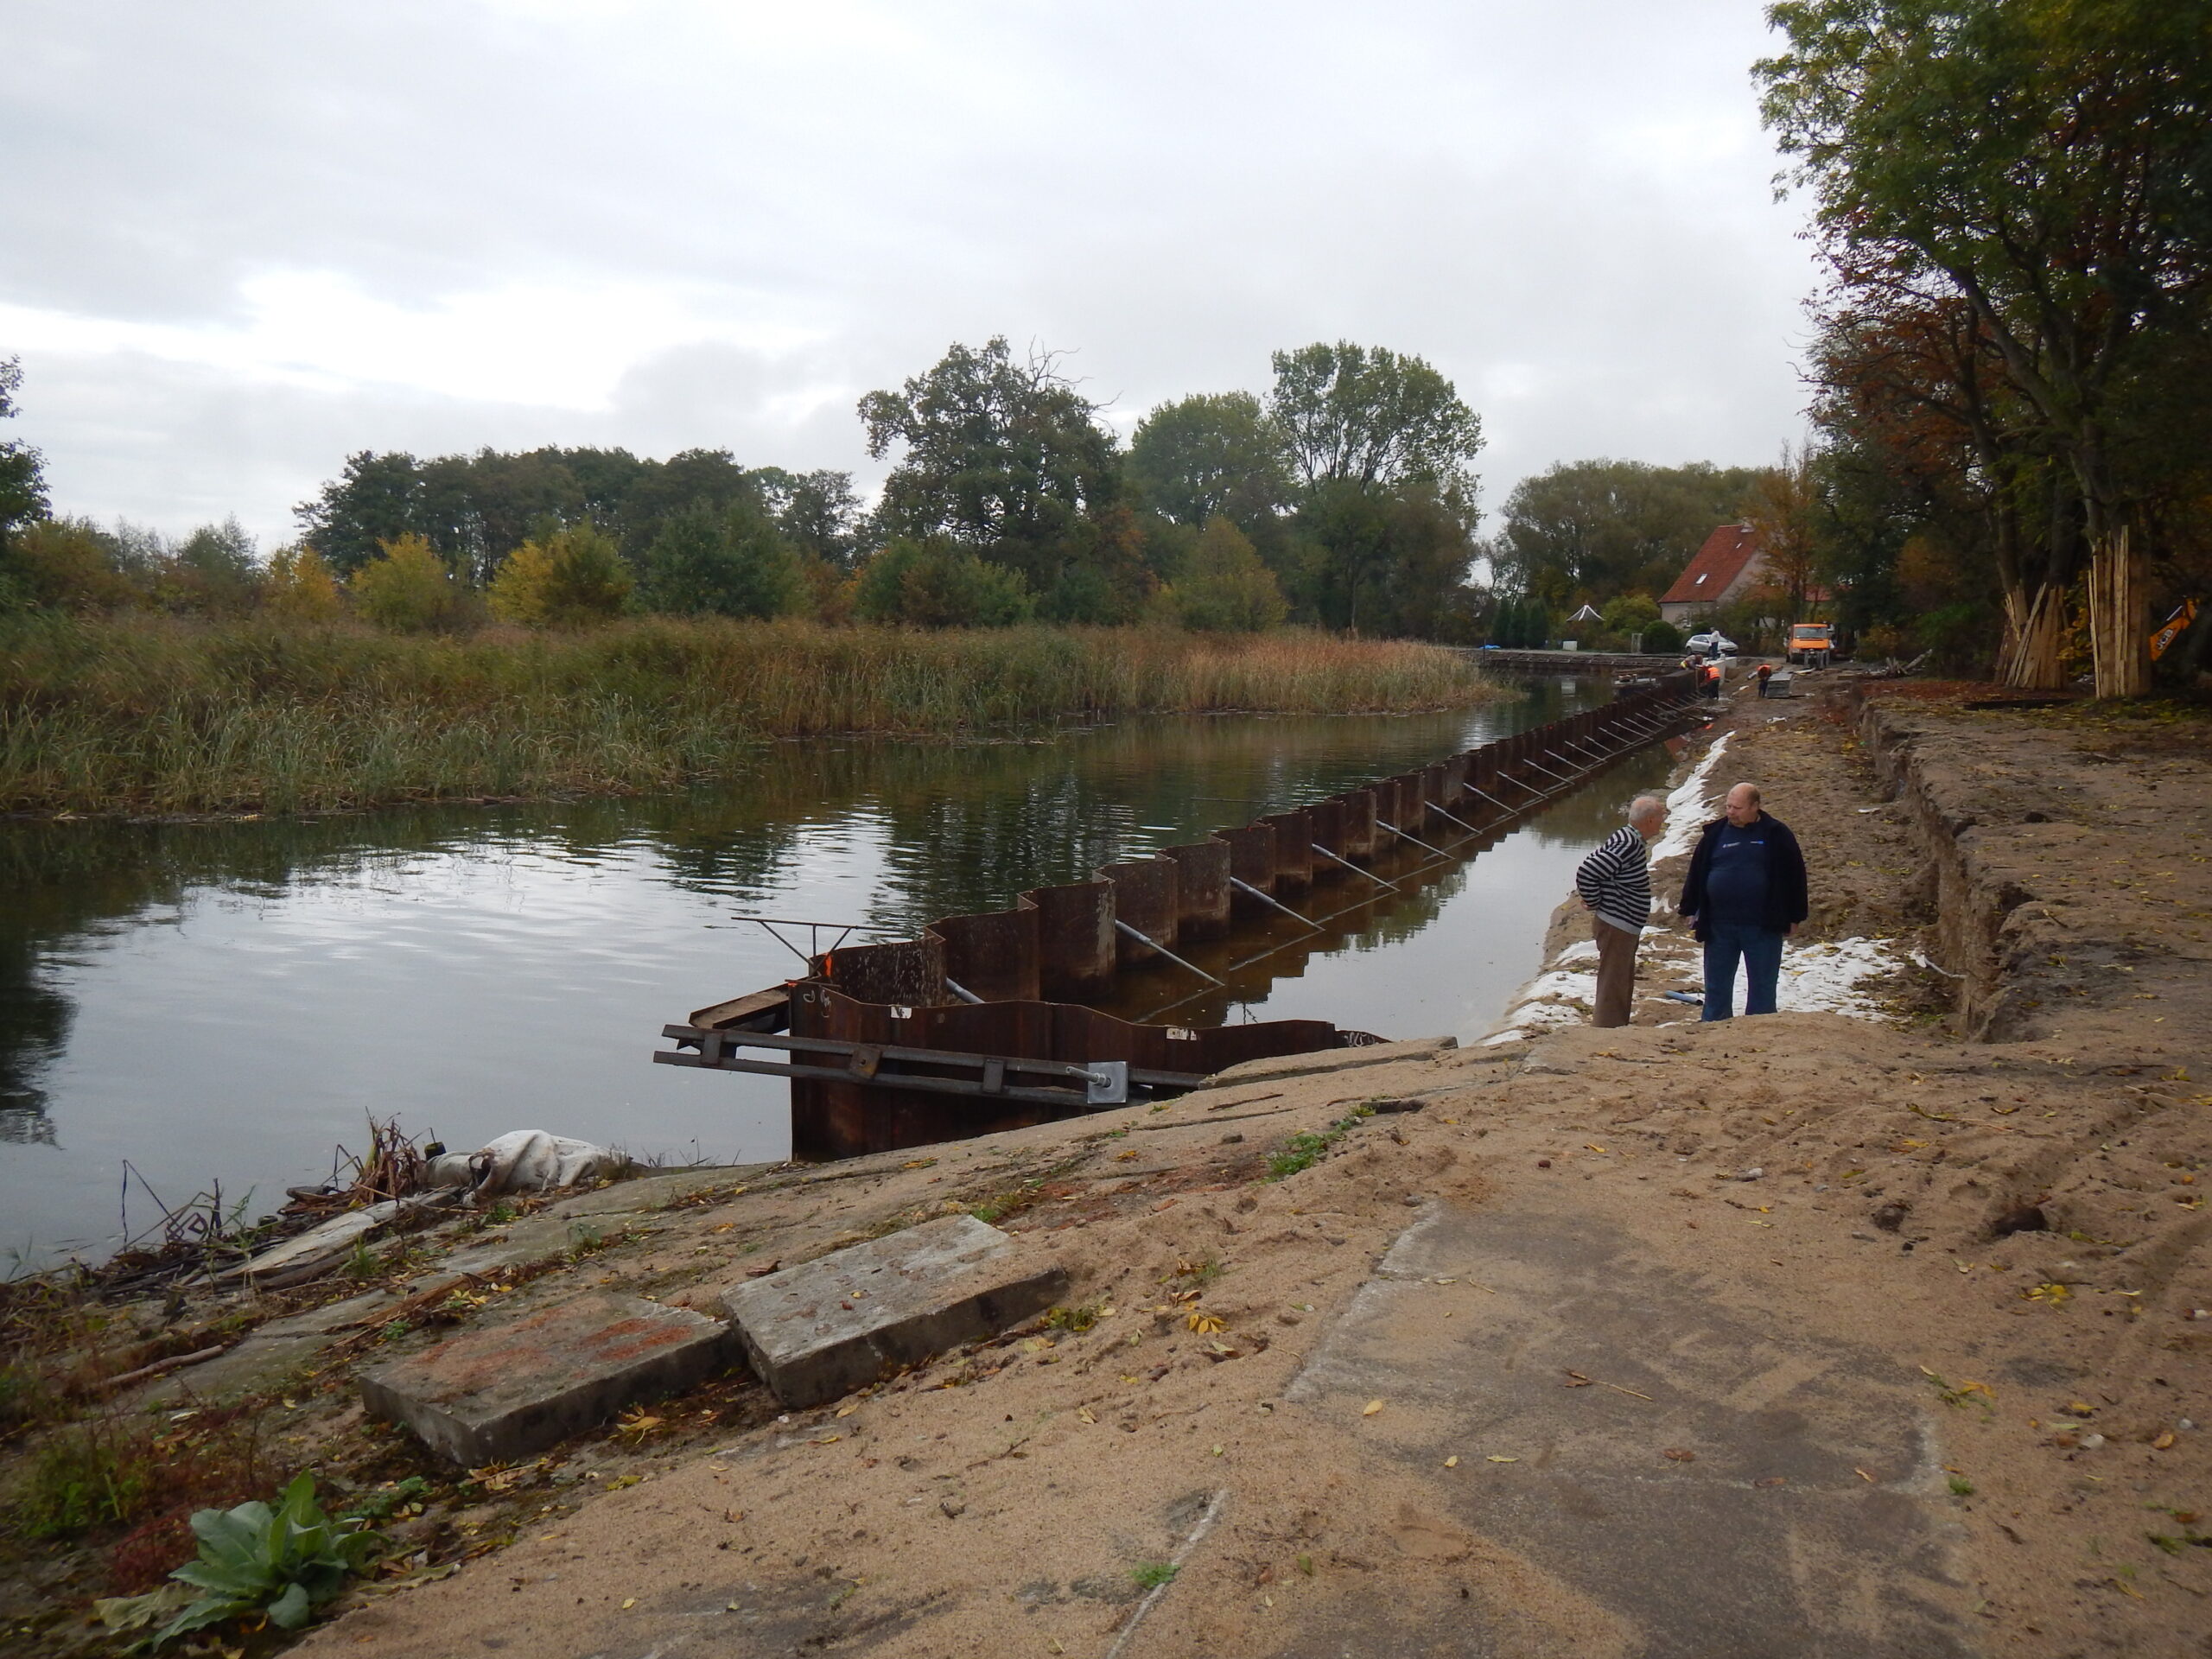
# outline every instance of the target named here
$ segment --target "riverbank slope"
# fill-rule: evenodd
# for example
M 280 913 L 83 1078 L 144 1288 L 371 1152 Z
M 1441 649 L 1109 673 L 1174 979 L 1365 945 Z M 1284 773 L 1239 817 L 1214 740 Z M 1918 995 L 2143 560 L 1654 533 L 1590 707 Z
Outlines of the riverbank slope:
M 1751 778 L 1806 842 L 1816 899 L 1812 944 L 1866 936 L 1934 964 L 1862 982 L 1864 1017 L 1808 1012 L 1705 1027 L 1677 1005 L 1647 1002 L 1624 1031 L 1558 1023 L 1464 1049 L 1430 1043 L 1248 1067 L 1179 1101 L 830 1168 L 681 1173 L 612 1186 L 418 1251 L 406 1280 L 289 1316 L 133 1402 L 174 1410 L 245 1392 L 276 1462 L 315 1465 L 362 1491 L 424 1471 L 423 1511 L 395 1522 L 395 1566 L 302 1650 L 376 1655 L 768 1652 L 1162 1654 L 1810 1652 L 2195 1654 L 2212 1584 L 2212 1311 L 2206 984 L 2212 777 L 2199 730 L 2088 713 L 1980 713 L 1903 688 L 1854 703 L 1734 704 L 1701 792 Z M 524 1465 L 458 1479 L 359 1414 L 351 1370 L 464 1326 L 604 1284 L 702 1306 L 750 1274 L 955 1208 L 991 1218 L 1070 1273 L 1069 1316 L 953 1353 L 842 1404 L 785 1414 L 741 1376 Z M 22 1573 L 4 1610 L 59 1645 L 69 1631 Z

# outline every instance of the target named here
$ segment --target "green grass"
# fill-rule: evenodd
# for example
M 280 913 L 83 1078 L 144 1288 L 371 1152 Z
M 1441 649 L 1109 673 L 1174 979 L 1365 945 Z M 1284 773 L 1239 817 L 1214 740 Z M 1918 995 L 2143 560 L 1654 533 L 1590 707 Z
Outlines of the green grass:
M 1311 1167 L 1360 1122 L 1372 1115 L 1372 1109 L 1362 1104 L 1321 1132 L 1300 1132 L 1289 1136 L 1282 1147 L 1268 1159 L 1268 1179 L 1275 1182 Z
M 1179 1568 L 1172 1563 L 1161 1561 L 1143 1562 L 1130 1569 L 1130 1577 L 1141 1587 L 1147 1590 L 1172 1582 L 1178 1573 Z
M 1091 721 L 1141 713 L 1361 713 L 1443 708 L 1497 695 L 1463 657 L 1419 644 L 1350 641 L 1302 632 L 1223 639 L 1167 631 L 1033 627 L 945 632 L 644 618 L 570 634 L 493 630 L 467 637 L 385 635 L 353 624 L 315 627 L 129 615 L 105 620 L 34 614 L 0 618 L 0 810 L 94 812 L 297 811 L 425 800 L 632 791 L 732 771 L 766 739 L 842 734 L 945 734 L 1031 722 Z

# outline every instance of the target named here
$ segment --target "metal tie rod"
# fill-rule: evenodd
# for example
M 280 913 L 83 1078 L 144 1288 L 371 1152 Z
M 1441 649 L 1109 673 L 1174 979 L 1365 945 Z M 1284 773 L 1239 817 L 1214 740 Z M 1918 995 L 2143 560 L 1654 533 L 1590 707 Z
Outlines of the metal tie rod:
M 1183 958 L 1135 926 L 1118 918 L 1114 919 L 1114 927 L 1122 934 L 1150 947 L 1159 954 L 1217 987 L 1224 987 L 1225 982 Z
M 1450 856 L 1440 850 L 1377 817 L 1376 821 L 1379 826 L 1440 858 Z
M 1479 835 L 1483 832 L 1449 812 L 1435 803 L 1427 803 L 1431 810 L 1471 835 Z
M 1310 843 L 1313 851 L 1391 891 L 1399 891 L 1398 885 L 1367 870 L 1318 843 Z
M 1532 760 L 1522 763 L 1546 775 L 1555 779 L 1563 785 L 1570 785 L 1578 781 L 1583 772 L 1580 771 L 1570 776 L 1556 772 Z M 1544 752 L 1554 758 L 1562 758 L 1548 748 Z
M 1229 879 L 1233 887 L 1278 911 L 1315 932 L 1319 933 L 1325 931 L 1303 916 L 1279 902 L 1271 896 L 1232 874 Z
M 984 1000 L 946 976 L 944 980 L 945 986 L 964 1002 L 972 1005 L 982 1005 Z
M 1465 785 L 1471 791 L 1499 810 L 1510 815 L 1516 815 L 1524 809 L 1511 806 L 1471 784 Z

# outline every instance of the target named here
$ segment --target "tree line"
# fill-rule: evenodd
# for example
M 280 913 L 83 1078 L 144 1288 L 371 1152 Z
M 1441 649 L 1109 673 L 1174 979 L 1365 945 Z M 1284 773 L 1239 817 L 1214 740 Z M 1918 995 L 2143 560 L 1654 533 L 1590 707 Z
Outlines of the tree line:
M 857 410 L 869 454 L 892 463 L 878 501 L 863 504 L 849 473 L 742 466 L 727 449 L 694 449 L 655 461 L 619 448 L 560 448 L 433 457 L 364 450 L 296 510 L 300 538 L 261 564 L 235 524 L 208 527 L 175 544 L 149 532 L 48 518 L 35 452 L 16 444 L 0 456 L 0 607 L 244 609 L 327 618 L 348 608 L 395 628 L 460 628 L 488 615 L 531 626 L 569 626 L 638 610 L 756 618 L 790 614 L 929 626 L 1173 621 L 1198 630 L 1256 632 L 1289 620 L 1375 636 L 1471 638 L 1481 626 L 1483 598 L 1466 582 L 1474 556 L 1481 423 L 1446 378 L 1420 357 L 1342 341 L 1274 353 L 1269 393 L 1196 394 L 1153 409 L 1125 443 L 1056 353 L 1015 352 L 999 336 L 976 348 L 957 344 L 927 372 L 861 398 Z

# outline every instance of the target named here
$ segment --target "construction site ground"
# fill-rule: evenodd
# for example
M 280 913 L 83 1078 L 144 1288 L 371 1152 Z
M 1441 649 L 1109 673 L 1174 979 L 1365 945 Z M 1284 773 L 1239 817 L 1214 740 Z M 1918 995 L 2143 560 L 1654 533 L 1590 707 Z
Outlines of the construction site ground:
M 1728 733 L 1707 788 L 1752 780 L 1805 846 L 1814 909 L 1799 942 L 1876 936 L 1927 962 L 1875 988 L 1873 1017 L 1794 1013 L 1701 1026 L 1656 972 L 1628 1029 L 1560 1024 L 1501 1043 L 1406 1045 L 1256 1064 L 1176 1101 L 830 1167 L 679 1172 L 616 1185 L 444 1245 L 416 1274 L 474 1273 L 410 1324 L 381 1325 L 410 1287 L 289 1311 L 290 1323 L 155 1386 L 165 1408 L 192 1410 L 245 1390 L 266 1402 L 271 1447 L 359 1491 L 427 1471 L 422 1510 L 393 1524 L 394 1556 L 298 1645 L 313 1655 L 663 1659 L 690 1654 L 1413 1656 L 2196 1655 L 2212 1653 L 2212 771 L 2203 723 L 2158 714 L 1966 709 L 1987 689 L 1878 683 L 1779 702 L 1734 698 L 1684 760 Z M 982 1215 L 1066 1268 L 1073 1285 L 1061 1313 L 810 1412 L 785 1413 L 742 1372 L 512 1468 L 443 1471 L 359 1408 L 353 1370 L 518 1308 L 603 1286 L 707 1309 L 746 1277 L 956 1209 Z M 98 1645 L 54 1574 L 19 1576 L 0 1610 L 42 1652 Z M 1563 904 L 1553 952 L 1587 938 L 1587 918 Z

